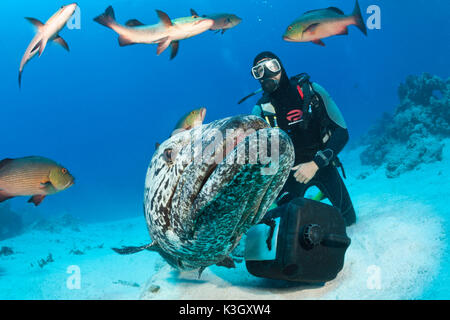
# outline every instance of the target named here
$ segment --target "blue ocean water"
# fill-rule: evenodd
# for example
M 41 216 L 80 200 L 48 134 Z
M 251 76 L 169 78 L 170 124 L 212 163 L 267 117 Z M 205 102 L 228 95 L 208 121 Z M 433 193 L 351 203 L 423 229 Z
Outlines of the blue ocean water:
M 37 210 L 45 215 L 56 215 L 64 211 L 91 222 L 142 216 L 143 180 L 157 141 L 161 142 L 169 136 L 175 124 L 185 112 L 203 106 L 207 108 L 206 122 L 233 115 L 250 113 L 257 97 L 237 106 L 237 100 L 258 88 L 258 82 L 251 77 L 250 70 L 254 56 L 262 51 L 271 50 L 281 58 L 290 76 L 305 72 L 327 89 L 339 106 L 347 122 L 352 141 L 357 140 L 386 111 L 393 111 L 398 104 L 397 87 L 408 75 L 426 72 L 445 78 L 449 76 L 448 54 L 449 50 L 448 15 L 450 3 L 443 0 L 413 1 L 359 0 L 365 18 L 369 17 L 365 10 L 372 4 L 381 8 L 381 30 L 369 30 L 367 38 L 353 25 L 348 35 L 325 39 L 326 47 L 305 43 L 287 43 L 280 38 L 288 25 L 306 10 L 335 6 L 349 14 L 354 8 L 354 0 L 317 0 L 313 2 L 280 0 L 211 1 L 203 0 L 177 1 L 77 0 L 81 13 L 81 29 L 65 29 L 60 33 L 70 46 L 70 53 L 51 43 L 40 58 L 35 58 L 25 67 L 21 91 L 18 87 L 17 77 L 20 60 L 33 34 L 33 27 L 23 18 L 29 16 L 45 21 L 66 1 L 52 0 L 1 0 L 0 5 L 0 23 L 4 32 L 0 40 L 0 105 L 1 109 L 0 144 L 0 158 L 40 155 L 56 160 L 68 168 L 76 178 L 76 184 L 70 190 L 47 198 Z M 168 51 L 157 57 L 155 45 L 118 46 L 116 33 L 92 21 L 111 4 L 120 23 L 135 18 L 147 24 L 157 23 L 155 9 L 160 9 L 173 18 L 189 15 L 189 9 L 193 8 L 201 14 L 224 12 L 234 13 L 243 19 L 241 24 L 222 35 L 208 32 L 181 42 L 178 56 L 170 62 Z M 24 198 L 11 200 L 14 206 L 20 208 L 26 205 Z

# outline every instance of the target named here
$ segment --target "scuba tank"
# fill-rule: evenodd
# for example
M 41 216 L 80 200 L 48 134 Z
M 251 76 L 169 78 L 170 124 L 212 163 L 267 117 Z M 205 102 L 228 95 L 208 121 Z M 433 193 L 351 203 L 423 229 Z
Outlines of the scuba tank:
M 296 198 L 289 203 L 268 212 L 261 223 L 251 228 L 247 234 L 245 252 L 245 259 L 247 270 L 254 276 L 279 280 L 285 280 L 306 283 L 324 283 L 334 279 L 342 269 L 344 264 L 345 253 L 351 242 L 346 233 L 346 228 L 344 220 L 339 211 L 333 207 L 316 201 L 302 198 Z

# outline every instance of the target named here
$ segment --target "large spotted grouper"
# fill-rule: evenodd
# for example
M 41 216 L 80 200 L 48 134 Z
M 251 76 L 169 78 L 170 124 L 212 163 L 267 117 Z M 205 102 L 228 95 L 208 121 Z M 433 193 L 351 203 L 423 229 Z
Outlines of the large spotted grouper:
M 152 243 L 139 247 L 128 247 L 113 250 L 121 254 L 135 253 L 146 249 L 157 251 L 172 266 L 180 270 L 190 270 L 199 269 L 199 275 L 207 267 L 215 264 L 230 267 L 235 266 L 229 255 L 249 228 L 260 222 L 286 181 L 294 161 L 294 149 L 290 138 L 281 130 L 269 127 L 263 119 L 253 116 L 236 116 L 216 121 L 176 134 L 160 145 L 154 154 L 148 169 L 145 185 L 144 211 Z

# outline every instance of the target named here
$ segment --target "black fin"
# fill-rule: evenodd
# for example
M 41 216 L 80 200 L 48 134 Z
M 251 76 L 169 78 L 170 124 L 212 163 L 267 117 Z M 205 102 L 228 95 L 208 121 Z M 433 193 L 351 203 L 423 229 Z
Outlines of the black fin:
M 129 39 L 121 35 L 120 35 L 118 39 L 119 43 L 119 44 L 121 47 L 131 45 L 136 44 L 136 43 Z
M 330 10 L 342 15 L 345 15 L 345 13 L 340 9 L 336 7 L 328 7 L 328 10 Z
M 156 10 L 156 12 L 159 18 L 163 24 L 167 27 L 169 27 L 173 25 L 171 20 L 168 15 L 164 12 L 159 10 Z
M 199 17 L 198 13 L 193 9 L 191 7 L 190 11 L 191 15 L 195 17 Z
M 43 26 L 45 25 L 40 21 L 37 19 L 29 17 L 25 17 L 25 19 L 26 19 L 31 23 L 38 29 Z
M 173 41 L 171 44 L 171 53 L 170 60 L 174 59 L 176 56 L 178 52 L 179 46 L 179 41 Z
M 117 253 L 123 255 L 128 255 L 133 254 L 146 250 L 153 251 L 157 251 L 158 249 L 156 242 L 153 242 L 153 243 L 146 245 L 138 247 L 131 246 L 119 248 L 111 248 Z
M 141 26 L 145 25 L 143 23 L 136 19 L 132 19 L 128 21 L 127 21 L 125 25 L 129 27 L 134 27 Z
M 47 195 L 35 195 L 31 197 L 28 201 L 28 203 L 32 203 L 36 206 L 40 205 L 42 201 L 43 201 L 46 196 Z
M 107 27 L 108 27 L 113 23 L 115 23 L 115 14 L 112 6 L 109 6 L 105 11 L 104 13 L 94 19 L 94 21 L 98 22 L 98 23 Z
M 367 28 L 364 21 L 362 16 L 361 11 L 358 0 L 356 0 L 355 7 L 353 12 L 353 16 L 355 17 L 356 26 L 367 36 Z
M 320 24 L 321 23 L 314 23 L 310 25 L 305 29 L 304 29 L 303 33 L 309 32 L 312 31 L 317 28 Z
M 53 39 L 54 42 L 59 44 L 60 45 L 66 50 L 69 52 L 70 50 L 68 45 L 64 39 L 58 35 Z
M 13 159 L 7 158 L 0 161 L 0 169 L 10 163 L 11 162 L 15 160 Z
M 317 40 L 310 41 L 313 42 L 315 44 L 322 46 L 326 47 L 325 46 L 325 44 L 321 39 L 317 39 Z

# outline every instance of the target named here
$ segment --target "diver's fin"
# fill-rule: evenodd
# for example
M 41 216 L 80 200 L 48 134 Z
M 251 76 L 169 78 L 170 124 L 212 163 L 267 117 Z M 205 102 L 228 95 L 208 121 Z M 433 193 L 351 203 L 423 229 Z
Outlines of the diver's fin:
M 325 44 L 321 39 L 317 39 L 310 42 L 314 42 L 312 43 L 322 46 L 326 47 L 325 46 Z
M 117 253 L 123 255 L 128 255 L 137 253 L 143 251 L 143 250 L 156 251 L 158 250 L 158 246 L 156 242 L 152 242 L 152 243 L 142 246 L 137 247 L 131 246 L 119 248 L 111 248 Z
M 178 52 L 179 46 L 179 41 L 173 41 L 171 44 L 171 54 L 170 58 L 171 60 L 175 58 Z
M 66 42 L 61 36 L 58 35 L 52 40 L 56 43 L 60 45 L 66 50 L 69 52 L 70 50 L 68 44 Z
M 228 29 L 222 29 L 221 35 L 222 34 L 223 35 L 226 31 Z
M 31 197 L 28 201 L 28 203 L 32 203 L 36 206 L 40 205 L 42 201 L 43 201 L 46 196 L 47 195 L 35 195 Z
M 215 265 L 220 266 L 228 268 L 236 268 L 236 266 L 234 260 L 229 256 L 228 256 L 220 262 Z
M 162 39 L 161 40 L 158 44 L 157 51 L 157 55 L 159 55 L 164 51 L 167 49 L 171 42 L 171 39 L 168 37 L 166 37 Z
M 156 10 L 156 12 L 161 22 L 167 27 L 171 27 L 173 25 L 171 20 L 168 15 L 164 12 L 159 10 Z
M 355 20 L 355 24 L 367 37 L 367 28 L 365 24 L 364 20 L 362 16 L 360 6 L 358 0 L 356 0 L 355 8 L 354 9 L 353 14 L 352 14 Z
M 40 30 L 44 25 L 42 22 L 37 19 L 29 17 L 25 17 L 25 19 L 26 19 L 36 27 L 39 32 Z
M 136 19 L 132 19 L 128 21 L 127 21 L 125 25 L 129 27 L 134 27 L 141 26 L 145 25 L 143 23 Z

